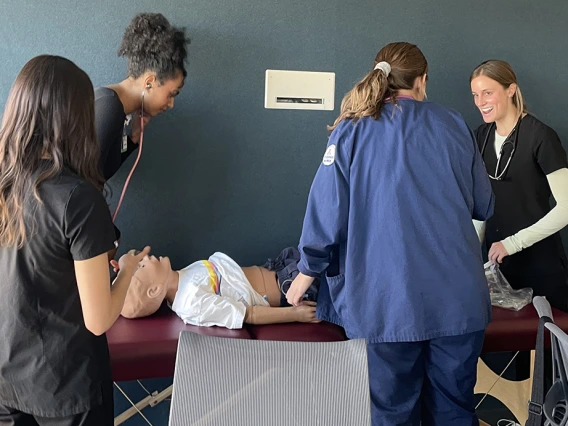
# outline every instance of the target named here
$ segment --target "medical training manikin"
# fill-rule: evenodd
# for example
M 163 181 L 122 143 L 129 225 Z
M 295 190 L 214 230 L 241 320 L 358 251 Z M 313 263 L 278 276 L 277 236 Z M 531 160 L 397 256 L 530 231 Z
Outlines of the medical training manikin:
M 127 318 L 138 318 L 150 315 L 157 311 L 165 298 L 170 307 L 185 323 L 200 326 L 220 326 L 233 329 L 242 328 L 243 323 L 256 324 L 265 324 L 289 322 L 319 322 L 315 317 L 317 288 L 315 285 L 307 291 L 303 305 L 295 307 L 287 306 L 284 293 L 297 273 L 296 265 L 299 260 L 299 252 L 292 247 L 283 251 L 275 261 L 270 260 L 263 266 L 241 267 L 227 255 L 217 252 L 207 260 L 197 261 L 179 271 L 172 270 L 169 258 L 149 256 L 142 261 L 132 279 L 121 315 Z

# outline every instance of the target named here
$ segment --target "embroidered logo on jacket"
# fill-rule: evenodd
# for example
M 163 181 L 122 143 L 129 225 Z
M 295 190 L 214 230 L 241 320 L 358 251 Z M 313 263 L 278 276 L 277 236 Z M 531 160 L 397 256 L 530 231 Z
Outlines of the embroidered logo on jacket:
M 336 150 L 336 145 L 332 144 L 327 148 L 322 161 L 323 165 L 328 166 L 334 163 Z

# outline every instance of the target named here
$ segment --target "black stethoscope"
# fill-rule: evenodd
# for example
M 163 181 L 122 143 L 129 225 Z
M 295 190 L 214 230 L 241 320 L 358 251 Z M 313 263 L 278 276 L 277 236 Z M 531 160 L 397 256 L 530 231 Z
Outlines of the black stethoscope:
M 499 181 L 503 180 L 506 173 L 508 169 L 514 154 L 517 146 L 520 128 L 520 124 L 523 117 L 521 114 L 515 126 L 502 144 L 497 158 L 497 162 L 495 170 L 495 174 L 493 177 L 489 172 L 488 175 L 491 179 Z M 500 165 L 504 150 L 507 144 L 511 144 L 511 152 L 505 166 L 498 175 Z M 485 137 L 484 142 L 482 146 L 481 153 L 482 158 L 484 158 L 484 154 L 486 147 L 491 135 L 495 132 L 496 124 L 492 123 Z M 509 139 L 514 132 L 514 137 L 512 141 Z

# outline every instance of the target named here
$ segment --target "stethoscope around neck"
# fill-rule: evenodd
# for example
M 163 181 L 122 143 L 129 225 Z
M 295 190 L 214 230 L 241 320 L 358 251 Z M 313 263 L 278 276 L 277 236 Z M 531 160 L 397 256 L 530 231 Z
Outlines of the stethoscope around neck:
M 518 141 L 520 126 L 521 121 L 523 117 L 521 113 L 515 126 L 502 144 L 497 157 L 497 162 L 494 175 L 492 175 L 488 172 L 489 177 L 494 180 L 500 181 L 504 180 L 505 175 L 508 169 L 516 149 Z M 484 158 L 485 149 L 492 134 L 494 134 L 496 128 L 496 124 L 492 122 L 485 137 L 481 150 L 481 156 Z M 504 150 L 507 144 L 511 144 L 511 152 L 507 161 L 507 162 L 499 174 L 499 168 Z M 514 136 L 512 141 L 509 139 L 514 132 Z
M 113 222 L 115 222 L 120 209 L 127 189 L 131 178 L 136 168 L 141 157 L 143 145 L 145 124 L 144 121 L 144 101 L 146 90 L 144 90 L 141 95 L 140 125 L 140 137 L 137 157 L 129 174 L 124 184 L 122 192 L 118 202 L 114 213 L 112 217 Z M 152 88 L 151 84 L 147 84 L 146 89 Z M 117 242 L 115 242 L 115 246 L 118 247 Z

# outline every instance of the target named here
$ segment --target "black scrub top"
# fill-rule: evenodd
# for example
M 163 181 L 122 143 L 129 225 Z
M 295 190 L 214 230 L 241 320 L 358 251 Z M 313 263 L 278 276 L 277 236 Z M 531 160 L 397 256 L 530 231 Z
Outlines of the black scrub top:
M 486 243 L 488 250 L 494 242 L 500 241 L 537 222 L 550 211 L 551 192 L 546 175 L 568 166 L 566 153 L 556 132 L 533 116 L 528 114 L 520 122 L 517 129 L 508 137 L 507 141 L 516 141 L 516 148 L 503 179 L 499 181 L 490 179 L 495 196 L 495 204 L 494 215 L 486 222 Z M 530 247 L 510 256 L 505 257 L 501 267 L 502 272 L 514 288 L 533 287 L 535 295 L 543 295 L 551 297 L 567 297 L 566 279 L 568 263 L 559 232 L 555 233 Z M 494 147 L 495 133 L 495 126 L 491 124 L 483 124 L 476 130 L 476 138 L 489 174 L 496 177 L 497 154 Z M 498 173 L 504 168 L 511 151 L 511 144 L 506 144 Z
M 0 299 L 0 404 L 33 415 L 45 417 L 62 417 L 84 412 L 102 403 L 101 386 L 111 380 L 110 362 L 106 337 L 93 335 L 85 327 L 75 274 L 74 261 L 90 259 L 107 252 L 114 247 L 115 234 L 108 207 L 102 194 L 93 186 L 68 170 L 40 184 L 39 194 L 44 204 L 40 206 L 30 192 L 25 203 L 27 238 L 22 248 L 0 247 L 1 294 Z
M 123 105 L 115 91 L 105 87 L 100 87 L 95 89 L 95 126 L 101 153 L 99 167 L 105 179 L 108 180 L 117 172 L 122 164 L 139 145 L 133 143 L 130 137 L 126 136 L 126 146 L 123 150 L 123 138 L 126 134 L 125 130 L 126 120 L 126 116 Z
M 127 124 L 126 116 L 123 105 L 115 91 L 106 87 L 100 87 L 95 89 L 95 126 L 100 148 L 100 153 L 99 168 L 105 180 L 109 180 L 115 174 L 130 155 L 133 152 L 137 149 L 138 145 L 133 143 L 129 136 L 127 136 L 125 128 Z M 120 240 L 121 233 L 119 229 L 115 226 L 116 241 Z M 127 146 L 122 146 L 125 139 Z

